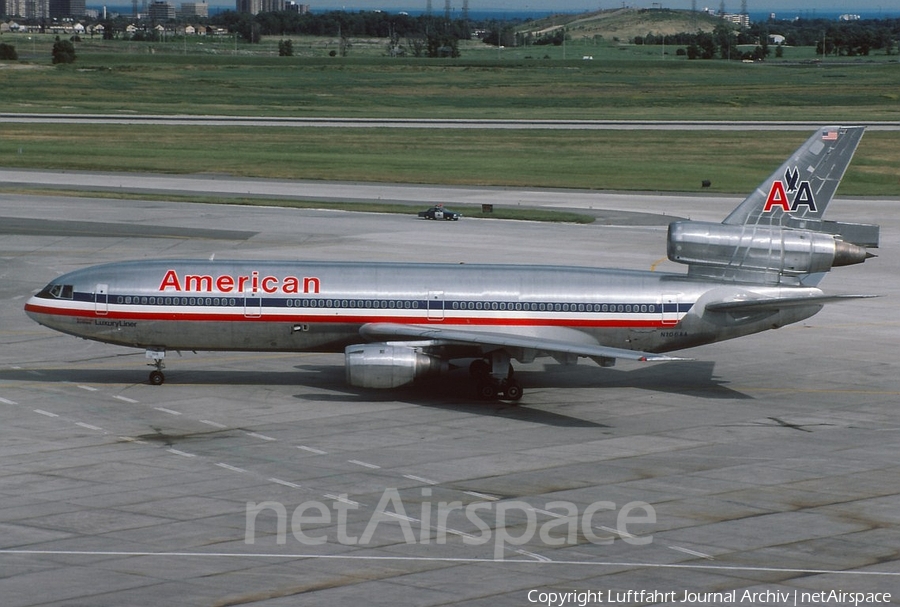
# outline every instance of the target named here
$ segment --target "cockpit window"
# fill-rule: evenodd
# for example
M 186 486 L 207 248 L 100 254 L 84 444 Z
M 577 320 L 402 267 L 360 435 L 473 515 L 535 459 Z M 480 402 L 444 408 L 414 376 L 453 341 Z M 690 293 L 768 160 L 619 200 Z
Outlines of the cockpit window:
M 39 297 L 61 299 L 73 299 L 73 285 L 51 284 L 44 288 L 38 295 Z

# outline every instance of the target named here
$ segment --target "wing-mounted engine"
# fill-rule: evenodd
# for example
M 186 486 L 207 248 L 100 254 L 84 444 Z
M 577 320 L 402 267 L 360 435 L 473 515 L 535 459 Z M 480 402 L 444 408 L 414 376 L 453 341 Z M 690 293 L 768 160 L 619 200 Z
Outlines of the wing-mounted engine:
M 374 343 L 348 346 L 345 350 L 345 365 L 347 381 L 350 386 L 366 388 L 394 388 L 410 383 L 418 378 L 438 374 L 448 369 L 448 363 L 436 357 L 425 354 L 413 347 L 381 343 Z
M 829 222 L 830 233 L 809 229 L 800 229 L 774 225 L 744 224 L 740 225 L 686 221 L 670 223 L 667 246 L 668 258 L 672 261 L 689 265 L 689 275 L 741 282 L 797 284 L 803 276 L 827 272 L 833 267 L 857 264 L 872 256 L 865 247 L 840 238 L 841 223 Z M 874 236 L 870 228 L 875 228 L 874 239 L 877 247 L 877 226 L 855 226 L 870 242 Z

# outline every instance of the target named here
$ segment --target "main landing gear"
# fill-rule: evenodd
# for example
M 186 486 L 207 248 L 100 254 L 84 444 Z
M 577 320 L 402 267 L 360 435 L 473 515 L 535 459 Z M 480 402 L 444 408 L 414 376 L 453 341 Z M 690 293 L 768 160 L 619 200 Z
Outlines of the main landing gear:
M 524 393 L 521 385 L 514 377 L 514 370 L 511 364 L 509 355 L 504 351 L 495 351 L 490 354 L 489 358 L 474 360 L 470 366 L 470 373 L 476 381 L 476 395 L 485 400 L 501 399 L 513 401 L 519 401 Z
M 152 350 L 148 349 L 145 353 L 146 358 L 153 361 L 147 364 L 155 368 L 149 375 L 149 384 L 157 386 L 161 385 L 165 382 L 165 377 L 162 371 L 165 367 L 164 360 L 165 354 L 165 350 Z

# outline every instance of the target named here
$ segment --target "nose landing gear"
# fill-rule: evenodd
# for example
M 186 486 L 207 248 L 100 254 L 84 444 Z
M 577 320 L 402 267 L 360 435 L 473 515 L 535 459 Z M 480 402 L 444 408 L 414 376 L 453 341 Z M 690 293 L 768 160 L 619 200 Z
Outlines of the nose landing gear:
M 152 360 L 148 365 L 156 368 L 149 375 L 149 384 L 157 386 L 161 385 L 165 382 L 165 377 L 162 371 L 165 367 L 164 360 L 165 354 L 165 350 L 154 350 L 148 349 L 145 353 L 145 358 Z

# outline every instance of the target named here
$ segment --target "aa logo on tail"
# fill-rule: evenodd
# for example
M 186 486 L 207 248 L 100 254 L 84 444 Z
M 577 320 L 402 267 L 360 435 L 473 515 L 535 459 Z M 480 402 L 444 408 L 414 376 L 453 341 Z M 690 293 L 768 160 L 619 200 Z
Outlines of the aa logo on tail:
M 771 212 L 776 208 L 780 208 L 784 213 L 796 211 L 801 206 L 805 206 L 814 213 L 817 209 L 811 186 L 809 181 L 800 181 L 800 173 L 798 168 L 794 167 L 793 169 L 788 168 L 785 172 L 783 180 L 777 180 L 773 181 L 764 206 L 763 213 Z

